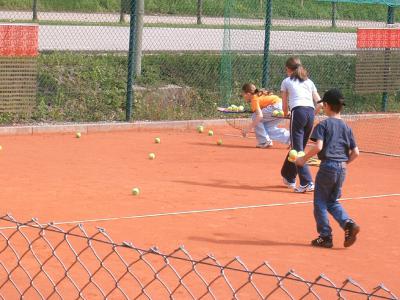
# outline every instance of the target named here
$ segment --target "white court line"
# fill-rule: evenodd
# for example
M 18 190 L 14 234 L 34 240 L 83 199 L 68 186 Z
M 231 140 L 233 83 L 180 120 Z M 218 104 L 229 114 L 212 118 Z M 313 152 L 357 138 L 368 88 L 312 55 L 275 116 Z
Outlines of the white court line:
M 291 206 L 305 204 L 309 204 L 313 202 L 313 200 L 308 200 L 306 201 L 299 201 L 284 203 L 276 203 L 256 205 L 240 206 L 234 207 L 218 208 L 199 210 L 182 211 L 150 214 L 141 215 L 137 215 L 118 217 L 101 218 L 95 219 L 90 219 L 73 221 L 51 222 L 52 225 L 79 224 L 97 222 L 114 221 L 118 220 L 137 219 L 149 218 L 182 215 L 197 214 L 217 212 L 234 211 L 236 210 L 253 209 L 270 207 L 285 206 Z M 395 193 L 393 194 L 389 194 L 366 196 L 343 198 L 339 199 L 339 201 L 345 201 L 367 199 L 372 199 L 392 197 L 399 197 L 400 194 Z M 5 229 L 15 229 L 15 226 L 8 227 L 0 227 L 0 230 Z M 40 224 L 43 226 L 48 224 Z

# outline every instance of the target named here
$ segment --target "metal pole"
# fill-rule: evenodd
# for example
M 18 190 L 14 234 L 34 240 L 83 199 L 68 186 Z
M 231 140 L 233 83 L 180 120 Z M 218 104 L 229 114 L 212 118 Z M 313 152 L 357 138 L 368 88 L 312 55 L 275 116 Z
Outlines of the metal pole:
M 263 88 L 267 88 L 269 77 L 269 59 L 270 39 L 270 35 L 272 19 L 272 0 L 264 0 L 266 1 L 266 5 L 265 26 L 265 33 L 264 50 L 263 67 L 262 82 L 262 86 Z
M 384 73 L 384 85 L 386 88 L 387 82 L 387 78 L 389 71 L 388 61 L 390 58 L 390 48 L 386 48 L 385 51 L 385 58 L 384 62 L 385 66 Z M 394 7 L 390 6 L 388 6 L 387 20 L 387 24 L 390 25 L 394 24 Z M 388 93 L 386 90 L 382 95 L 382 100 L 381 109 L 384 113 L 385 112 L 387 111 L 388 101 Z
M 129 0 L 120 0 L 120 18 L 119 22 L 121 23 L 125 23 L 126 22 L 125 18 L 125 14 L 127 10 L 127 3 L 129 3 Z
M 135 72 L 136 76 L 140 76 L 141 75 L 142 65 L 142 50 L 143 30 L 144 24 L 143 20 L 144 16 L 144 0 L 137 0 L 137 6 L 136 10 L 137 12 L 136 29 L 136 43 L 135 64 Z
M 197 24 L 200 25 L 202 24 L 202 8 L 203 0 L 197 0 Z
M 33 21 L 37 21 L 38 20 L 37 9 L 37 0 L 33 0 L 33 4 L 32 8 L 33 14 L 33 18 L 32 16 Z
M 135 62 L 135 57 L 136 37 L 136 0 L 131 0 L 130 13 L 130 33 L 129 42 L 128 63 L 127 86 L 126 112 L 126 121 L 131 121 L 132 117 L 132 113 L 133 91 L 134 78 Z
M 336 2 L 332 2 L 332 28 L 336 28 L 337 27 L 336 23 L 337 15 L 337 4 Z

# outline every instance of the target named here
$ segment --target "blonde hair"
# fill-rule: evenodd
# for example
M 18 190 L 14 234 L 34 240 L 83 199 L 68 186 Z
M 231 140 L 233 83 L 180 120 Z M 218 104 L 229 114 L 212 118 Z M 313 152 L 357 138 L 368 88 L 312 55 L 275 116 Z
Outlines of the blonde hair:
M 247 83 L 242 86 L 242 91 L 245 93 L 251 93 L 249 94 L 260 96 L 265 95 L 269 95 L 273 94 L 272 92 L 264 89 L 258 90 L 254 84 L 250 83 Z
M 292 80 L 295 79 L 300 80 L 298 81 L 302 82 L 308 79 L 308 73 L 306 69 L 303 66 L 299 58 L 295 57 L 290 57 L 286 62 L 286 67 L 293 72 L 290 77 Z

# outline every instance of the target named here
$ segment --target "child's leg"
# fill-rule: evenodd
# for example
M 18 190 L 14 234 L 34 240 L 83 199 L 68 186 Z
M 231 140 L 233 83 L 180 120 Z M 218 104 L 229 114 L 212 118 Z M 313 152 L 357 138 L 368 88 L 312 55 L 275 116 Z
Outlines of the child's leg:
M 290 134 L 288 130 L 284 128 L 279 128 L 278 125 L 284 120 L 274 117 L 272 117 L 272 112 L 275 110 L 282 110 L 282 106 L 280 102 L 279 104 L 272 105 L 267 107 L 267 108 L 262 109 L 264 118 L 263 116 L 264 127 L 271 140 L 277 141 L 284 144 L 289 144 L 290 142 Z
M 312 128 L 313 124 L 313 117 L 310 116 L 314 114 L 314 109 L 311 107 L 299 107 L 292 110 L 291 121 L 291 141 L 292 149 L 295 149 L 297 151 L 304 151 L 305 146 L 311 133 Z M 302 167 L 297 167 L 297 171 L 299 175 L 300 181 L 300 186 L 305 186 L 308 184 L 313 182 L 311 173 L 307 164 Z
M 258 141 L 258 144 L 263 144 L 271 141 L 271 140 L 268 134 L 265 129 L 263 122 L 263 120 L 261 120 L 255 127 L 254 129 L 257 141 Z M 253 112 L 252 118 L 253 120 L 256 118 L 256 114 L 254 113 Z
M 322 164 L 316 176 L 315 184 L 314 197 L 314 216 L 316 223 L 317 227 L 317 231 L 321 237 L 326 238 L 324 237 L 331 238 L 332 236 L 332 230 L 329 223 L 328 214 L 328 203 L 331 198 L 331 195 L 334 189 L 336 181 L 336 171 L 333 169 L 327 168 Z
M 348 215 L 342 206 L 338 201 L 341 196 L 342 186 L 346 176 L 346 168 L 345 163 L 335 162 L 331 162 L 332 168 L 336 168 L 336 181 L 329 199 L 328 206 L 328 211 L 340 225 L 344 230 L 346 223 L 351 220 Z

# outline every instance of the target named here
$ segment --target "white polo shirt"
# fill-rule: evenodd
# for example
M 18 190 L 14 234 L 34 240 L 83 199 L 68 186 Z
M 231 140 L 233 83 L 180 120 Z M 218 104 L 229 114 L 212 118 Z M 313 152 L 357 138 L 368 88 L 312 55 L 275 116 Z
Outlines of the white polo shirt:
M 313 92 L 318 92 L 313 82 L 309 79 L 302 82 L 296 79 L 292 79 L 288 77 L 282 81 L 281 87 L 281 91 L 288 93 L 288 103 L 290 110 L 298 106 L 312 107 L 315 108 L 313 98 Z

